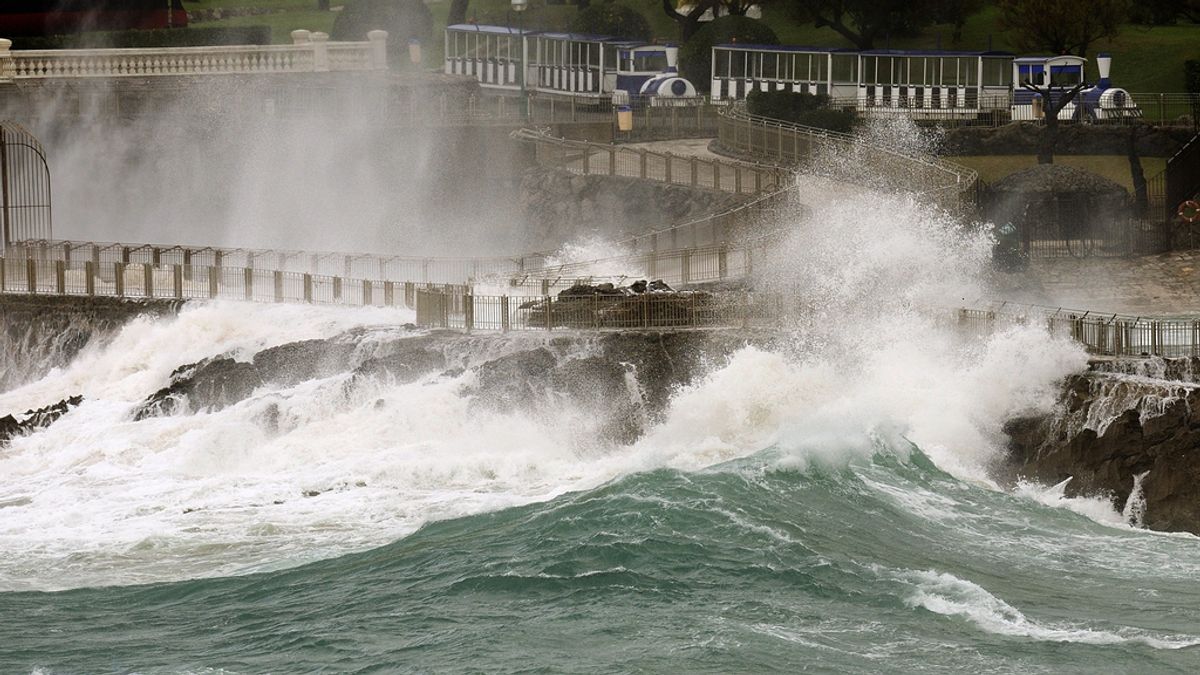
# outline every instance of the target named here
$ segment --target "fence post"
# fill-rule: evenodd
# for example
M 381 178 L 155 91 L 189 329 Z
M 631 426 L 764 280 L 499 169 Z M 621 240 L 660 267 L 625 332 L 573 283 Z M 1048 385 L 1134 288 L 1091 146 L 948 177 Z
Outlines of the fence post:
M 283 302 L 283 270 L 273 270 L 273 290 L 274 302 L 279 303 Z
M 2 257 L 0 257 L 0 292 L 5 292 L 7 289 L 6 273 L 5 264 L 5 259 Z
M 384 281 L 384 305 L 390 307 L 395 305 L 394 292 L 394 282 L 390 281 Z
M 343 280 L 342 277 L 333 277 L 333 298 L 335 302 L 340 303 L 342 296 L 342 284 Z
M 55 270 L 56 292 L 59 295 L 65 295 L 65 262 L 61 260 L 55 260 Z
M 734 166 L 735 174 L 735 194 L 742 194 L 742 168 L 739 164 Z
M 639 173 L 639 177 L 643 179 L 647 179 L 647 151 L 643 148 L 638 150 L 640 156 L 639 160 L 640 166 Z
M 95 296 L 95 263 L 90 260 L 86 261 L 84 266 L 85 270 L 85 291 L 88 296 Z M 1 263 L 0 265 L 0 277 L 2 277 L 3 268 Z M 0 281 L 0 289 L 2 289 L 2 281 Z
M 718 279 L 723 280 L 728 276 L 728 259 L 727 248 L 723 243 L 718 250 Z
M 173 274 L 173 287 L 175 299 L 179 300 L 183 298 L 183 276 L 184 266 L 177 264 L 174 265 L 172 270 Z
M 114 262 L 115 293 L 117 297 L 124 297 L 125 293 L 124 283 L 125 271 L 125 263 L 121 262 Z
M 406 281 L 404 284 L 404 302 L 406 307 L 414 309 L 416 308 L 416 296 L 415 283 Z
M 691 255 L 689 250 L 684 250 L 681 257 L 681 283 L 686 284 L 690 282 L 690 257 Z
M 509 296 L 505 295 L 500 297 L 501 327 L 502 332 L 508 332 L 510 329 L 509 304 Z
M 699 180 L 698 179 L 699 174 L 698 169 L 699 164 L 697 156 L 692 156 L 690 160 L 690 167 L 691 179 L 690 183 L 692 187 L 698 187 Z
M 304 273 L 302 277 L 303 293 L 303 300 L 307 303 L 311 303 L 313 300 L 313 288 L 312 273 Z
M 253 300 L 253 293 L 254 271 L 252 267 L 243 268 L 244 291 L 244 299 L 248 301 Z
M 221 272 L 221 266 L 208 266 L 209 280 L 209 298 L 213 299 L 217 298 L 219 291 L 219 280 Z
M 36 263 L 33 258 L 26 258 L 26 277 L 27 291 L 32 294 L 37 294 L 37 276 Z
M 669 183 L 667 184 L 673 183 L 672 174 L 674 154 L 667 152 L 669 153 L 664 153 L 665 163 L 665 178 L 664 182 Z
M 713 188 L 717 190 L 721 190 L 720 167 L 720 162 L 716 159 L 712 159 L 713 179 Z
M 462 297 L 463 301 L 464 321 L 465 330 L 469 333 L 473 330 L 474 324 L 474 316 L 473 297 L 471 294 L 467 294 Z
M 142 263 L 143 275 L 143 286 L 144 297 L 149 298 L 154 298 L 154 275 L 153 277 L 154 266 L 150 263 Z
M 552 330 L 553 324 L 552 316 L 553 304 L 551 297 L 548 295 L 544 295 L 543 299 L 546 309 L 546 330 Z
M 615 146 L 610 146 L 609 151 L 609 170 L 608 172 L 611 177 L 617 175 L 616 166 L 616 150 Z
M 313 54 L 313 70 L 316 72 L 326 72 L 330 70 L 330 62 L 328 48 L 328 34 L 319 31 L 310 33 L 309 38 L 312 46 Z

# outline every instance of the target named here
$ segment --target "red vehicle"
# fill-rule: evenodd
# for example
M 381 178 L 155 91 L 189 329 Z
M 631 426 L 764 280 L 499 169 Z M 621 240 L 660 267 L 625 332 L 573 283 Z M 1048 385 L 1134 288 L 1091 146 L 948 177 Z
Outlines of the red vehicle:
M 0 0 L 0 36 L 37 36 L 65 34 L 96 30 L 155 29 L 187 26 L 187 15 L 180 0 Z

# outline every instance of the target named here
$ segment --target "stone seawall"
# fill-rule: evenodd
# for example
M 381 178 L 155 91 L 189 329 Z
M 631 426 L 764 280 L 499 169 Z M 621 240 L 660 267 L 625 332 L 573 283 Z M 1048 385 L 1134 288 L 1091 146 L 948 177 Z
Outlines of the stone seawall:
M 71 297 L 0 294 L 0 391 L 7 390 L 39 377 L 52 368 L 65 365 L 90 342 L 111 335 L 131 320 L 144 315 L 162 316 L 176 313 L 183 303 L 178 301 L 157 300 L 151 301 L 95 297 Z
M 1124 508 L 1139 481 L 1144 507 L 1139 523 L 1154 530 L 1200 532 L 1200 389 L 1192 374 L 1200 372 L 1200 363 L 1196 359 L 1096 361 L 1089 372 L 1067 378 L 1056 410 L 1048 415 L 1010 420 L 1005 429 L 1010 438 L 1008 460 L 996 468 L 997 475 L 1006 480 L 1030 479 L 1051 485 L 1070 479 L 1065 491 L 1068 496 L 1100 496 L 1109 498 L 1117 509 Z
M 739 196 L 725 192 L 616 176 L 577 175 L 561 170 L 534 168 L 524 172 L 520 187 L 520 199 L 528 226 L 526 244 L 533 249 L 553 248 L 566 243 L 579 243 L 590 239 L 619 240 L 703 217 L 729 209 L 747 200 L 748 195 Z

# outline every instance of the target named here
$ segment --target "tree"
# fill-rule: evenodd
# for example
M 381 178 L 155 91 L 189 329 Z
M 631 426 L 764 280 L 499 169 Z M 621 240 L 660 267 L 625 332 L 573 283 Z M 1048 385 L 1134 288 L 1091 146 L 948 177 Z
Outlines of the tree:
M 815 27 L 829 27 L 860 49 L 874 49 L 878 39 L 890 36 L 913 35 L 940 16 L 953 16 L 956 11 L 964 13 L 967 0 L 799 0 L 790 6 L 794 14 L 802 21 L 811 21 Z M 958 4 L 963 4 L 963 10 L 951 10 Z
M 1024 81 L 1021 86 L 1041 97 L 1044 116 L 1045 126 L 1038 152 L 1038 164 L 1052 164 L 1058 133 L 1058 115 L 1077 95 L 1087 85 L 1083 82 L 1078 83 L 1066 92 L 1055 96 L 1054 91 L 1050 86 L 1040 87 Z
M 379 29 L 388 31 L 387 49 L 389 62 L 394 67 L 408 60 L 407 42 L 413 38 L 427 44 L 432 31 L 432 17 L 429 10 L 422 0 L 355 0 L 347 2 L 335 20 L 331 33 L 331 40 L 363 41 L 369 31 Z
M 952 42 L 956 44 L 961 42 L 963 29 L 968 18 L 982 10 L 984 4 L 983 0 L 930 0 L 932 4 L 932 17 L 934 23 L 943 24 L 950 24 L 952 28 Z
M 1023 50 L 1032 52 L 1049 51 L 1054 54 L 1068 54 L 1085 55 L 1090 45 L 1096 40 L 1115 37 L 1119 32 L 1121 25 L 1129 16 L 1130 0 L 1056 0 L 1052 3 L 1041 0 L 998 0 L 1000 27 L 1014 34 L 1014 43 Z
M 614 2 L 608 2 L 598 5 L 591 5 L 579 11 L 570 21 L 569 28 L 572 32 L 606 35 L 646 41 L 652 37 L 652 30 L 646 18 L 638 11 L 628 6 Z
M 680 40 L 687 43 L 700 28 L 700 19 L 707 11 L 712 10 L 715 14 L 720 0 L 697 0 L 687 14 L 681 14 L 675 10 L 675 6 L 672 0 L 661 0 L 661 5 L 667 16 L 678 23 L 680 27 Z
M 465 23 L 469 2 L 469 0 L 451 0 L 447 20 L 447 25 L 452 25 Z
M 1200 0 L 1141 0 L 1135 2 L 1131 10 L 1131 18 L 1136 23 L 1151 25 L 1170 25 L 1182 20 L 1194 23 L 1200 23 Z
M 681 46 L 679 57 L 679 69 L 682 76 L 689 80 L 701 91 L 707 91 L 710 85 L 712 49 L 714 45 L 731 43 L 775 45 L 779 43 L 779 39 L 773 30 L 764 22 L 742 16 L 733 15 L 720 17 L 706 24 Z

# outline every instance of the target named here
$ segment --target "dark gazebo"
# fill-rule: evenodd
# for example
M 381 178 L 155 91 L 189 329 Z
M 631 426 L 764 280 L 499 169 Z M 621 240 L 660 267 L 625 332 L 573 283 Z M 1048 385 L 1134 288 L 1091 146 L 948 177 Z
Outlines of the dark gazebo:
M 1130 234 L 1131 200 L 1128 192 L 1123 186 L 1095 173 L 1059 164 L 1041 164 L 1009 175 L 989 186 L 986 204 L 987 218 L 997 225 L 1012 223 L 1016 228 L 1024 253 L 1034 255 L 1062 255 L 1087 256 L 1129 252 L 1132 245 Z

